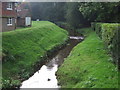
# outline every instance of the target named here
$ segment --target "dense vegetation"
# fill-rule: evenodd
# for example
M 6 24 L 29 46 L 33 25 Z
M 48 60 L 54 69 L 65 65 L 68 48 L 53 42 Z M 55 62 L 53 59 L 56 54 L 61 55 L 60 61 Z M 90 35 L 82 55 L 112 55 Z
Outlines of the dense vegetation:
M 66 31 L 52 23 L 47 21 L 39 21 L 37 22 L 33 22 L 33 26 L 28 28 L 19 29 L 14 31 L 6 32 L 2 33 L 3 35 L 3 48 L 3 65 L 2 63 L 3 71 L 3 87 L 13 87 L 19 85 L 20 85 L 21 81 L 22 80 L 27 78 L 31 75 L 29 74 L 33 74 L 34 70 L 33 66 L 37 66 L 37 64 L 35 63 L 42 61 L 44 57 L 48 54 L 48 51 L 51 52 L 51 50 L 56 49 L 54 48 L 60 45 L 65 44 L 65 42 L 68 38 L 67 34 L 69 34 Z
M 48 20 L 54 22 L 63 22 L 69 24 L 74 28 L 77 28 L 86 26 L 90 25 L 90 23 L 94 21 L 101 22 L 120 22 L 120 2 L 50 2 L 40 2 L 35 3 L 31 2 L 31 3 L 25 6 L 26 7 L 31 7 L 32 19 L 34 20 L 38 19 L 43 20 Z
M 86 36 L 86 39 L 81 43 L 76 46 L 72 51 L 68 57 L 64 62 L 57 72 L 58 78 L 58 82 L 59 80 L 60 85 L 62 85 L 62 88 L 118 88 L 118 74 L 117 67 L 112 63 L 111 62 L 112 57 L 109 55 L 105 47 L 103 42 L 95 33 L 91 28 L 84 28 L 86 29 L 82 29 L 78 30 Z
M 92 27 L 103 41 L 104 41 L 106 47 L 108 48 L 112 55 L 114 59 L 114 63 L 115 61 L 117 65 L 118 63 L 119 58 L 120 60 L 120 51 L 119 53 L 120 49 L 120 46 L 119 48 L 120 44 L 120 38 L 119 40 L 120 34 L 120 24 L 114 23 L 94 23 L 96 22 L 92 23 Z
M 90 3 L 86 2 L 88 3 L 80 3 L 80 8 L 79 9 L 80 11 L 86 19 L 90 22 L 94 21 L 105 22 L 120 22 L 120 16 L 119 18 L 120 14 L 120 2 L 88 2 Z
M 61 21 L 65 21 L 65 16 L 64 18 L 65 14 L 65 10 L 64 5 L 65 7 L 65 2 L 58 3 L 57 1 L 56 3 L 50 2 L 36 2 L 38 3 L 34 2 L 31 2 L 30 4 L 31 8 L 32 18 L 34 20 L 38 19 L 41 20 L 48 20 L 54 22 Z

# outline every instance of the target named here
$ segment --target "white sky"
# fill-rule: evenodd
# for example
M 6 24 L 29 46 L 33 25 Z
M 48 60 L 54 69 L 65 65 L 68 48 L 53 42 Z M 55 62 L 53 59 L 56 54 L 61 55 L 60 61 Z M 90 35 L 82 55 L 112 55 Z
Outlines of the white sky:
M 0 0 L 0 1 L 5 2 L 11 2 L 9 1 L 16 2 L 119 2 L 120 0 Z

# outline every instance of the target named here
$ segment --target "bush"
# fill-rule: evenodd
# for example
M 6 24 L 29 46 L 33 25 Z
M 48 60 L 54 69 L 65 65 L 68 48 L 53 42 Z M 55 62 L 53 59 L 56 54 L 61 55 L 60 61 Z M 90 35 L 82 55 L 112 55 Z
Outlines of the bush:
M 103 41 L 104 41 L 105 45 L 110 51 L 114 59 L 114 60 L 116 63 L 117 65 L 119 58 L 120 60 L 120 52 L 119 54 L 120 46 L 119 48 L 120 44 L 120 38 L 119 40 L 120 35 L 119 37 L 120 31 L 120 24 L 116 23 L 97 23 L 93 22 L 95 23 L 91 23 L 91 26 Z
M 118 45 L 120 45 L 120 40 L 118 39 L 120 30 L 120 24 L 113 24 L 106 23 L 102 24 L 102 30 L 101 28 L 102 34 L 102 39 L 105 43 L 105 44 L 109 49 L 116 63 L 118 63 L 118 59 L 120 58 L 119 50 L 120 50 Z
M 92 22 L 91 24 L 91 28 L 95 31 L 95 26 L 96 22 Z
M 58 26 L 67 30 L 74 30 L 74 26 L 73 28 L 70 24 L 63 22 L 56 22 L 56 23 Z
M 101 27 L 102 23 L 100 23 L 92 22 L 91 25 L 92 28 L 99 36 L 101 39 Z

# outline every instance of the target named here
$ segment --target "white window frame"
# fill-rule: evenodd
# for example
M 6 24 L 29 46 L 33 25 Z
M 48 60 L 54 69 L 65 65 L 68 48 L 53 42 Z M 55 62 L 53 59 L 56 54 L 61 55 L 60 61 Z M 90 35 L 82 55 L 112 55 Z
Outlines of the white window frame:
M 13 6 L 12 2 L 9 2 L 7 5 L 7 10 L 13 10 Z
M 11 17 L 7 19 L 7 26 L 12 26 L 13 22 L 12 18 Z

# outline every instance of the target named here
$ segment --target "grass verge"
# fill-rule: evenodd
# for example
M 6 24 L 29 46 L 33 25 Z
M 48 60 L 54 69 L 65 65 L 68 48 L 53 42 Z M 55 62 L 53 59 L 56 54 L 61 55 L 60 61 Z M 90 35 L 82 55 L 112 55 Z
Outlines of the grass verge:
M 108 53 L 104 46 L 103 41 L 97 36 L 95 32 L 90 29 L 92 28 L 85 28 L 80 30 L 78 31 L 80 31 L 86 36 L 85 40 L 79 44 L 75 47 L 74 47 L 72 51 L 68 57 L 64 62 L 60 68 L 59 68 L 57 72 L 58 80 L 62 88 L 118 88 L 118 74 L 117 67 L 112 63 L 112 59 L 110 55 Z
M 0 34 L 2 34 L 2 38 L 3 44 L 2 42 L 3 60 L 2 68 L 3 72 L 3 87 L 7 88 L 19 86 L 22 80 L 28 78 L 32 73 L 33 75 L 34 70 L 33 66 L 36 66 L 36 62 L 42 61 L 43 60 L 42 58 L 46 56 L 47 56 L 48 50 L 49 52 L 52 50 L 56 47 L 60 45 L 65 44 L 66 40 L 68 39 L 68 35 L 67 31 L 66 31 L 52 23 L 47 21 L 41 21 L 35 22 L 34 20 L 33 25 L 34 26 L 30 27 L 21 29 L 14 30 L 16 31 L 4 32 Z

